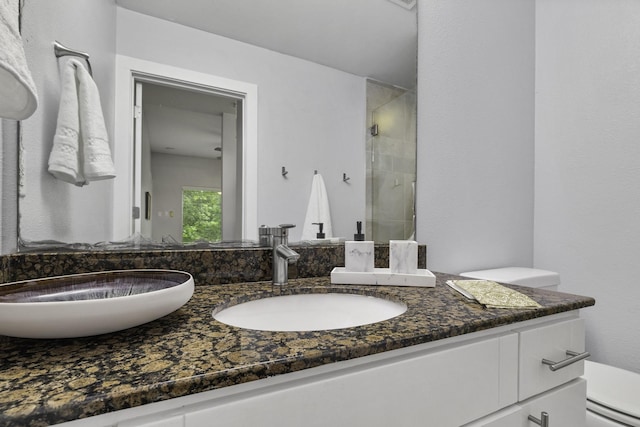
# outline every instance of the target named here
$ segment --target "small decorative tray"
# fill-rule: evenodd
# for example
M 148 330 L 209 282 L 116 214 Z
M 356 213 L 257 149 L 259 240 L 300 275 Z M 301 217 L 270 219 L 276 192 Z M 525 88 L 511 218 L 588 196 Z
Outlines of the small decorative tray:
M 352 272 L 348 271 L 343 267 L 335 267 L 331 273 L 331 283 L 337 284 L 374 285 L 399 286 L 435 287 L 436 281 L 435 275 L 427 269 L 418 269 L 416 274 L 392 273 L 389 268 L 375 268 L 373 272 Z

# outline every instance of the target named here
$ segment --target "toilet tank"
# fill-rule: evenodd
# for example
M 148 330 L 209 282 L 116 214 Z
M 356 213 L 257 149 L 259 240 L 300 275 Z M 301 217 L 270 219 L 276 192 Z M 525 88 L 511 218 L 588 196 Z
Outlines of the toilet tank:
M 560 277 L 558 273 L 550 271 L 538 269 L 519 267 L 506 267 L 502 268 L 472 271 L 460 273 L 460 276 L 469 278 L 489 280 L 505 283 L 544 289 L 557 290 L 560 283 Z

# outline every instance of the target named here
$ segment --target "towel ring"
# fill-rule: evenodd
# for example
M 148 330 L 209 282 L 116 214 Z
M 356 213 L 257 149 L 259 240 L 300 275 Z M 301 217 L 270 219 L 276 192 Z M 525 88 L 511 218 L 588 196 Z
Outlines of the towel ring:
M 89 60 L 89 54 L 87 53 L 71 49 L 63 45 L 59 41 L 54 41 L 54 53 L 57 59 L 63 56 L 74 56 L 82 58 L 86 61 L 88 71 L 91 76 L 93 76 L 91 64 Z

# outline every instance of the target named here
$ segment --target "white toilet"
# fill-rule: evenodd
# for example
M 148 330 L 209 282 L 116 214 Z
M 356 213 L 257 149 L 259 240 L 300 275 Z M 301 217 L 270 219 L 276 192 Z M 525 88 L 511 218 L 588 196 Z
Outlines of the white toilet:
M 470 278 L 490 280 L 499 282 L 526 286 L 534 288 L 557 290 L 560 283 L 560 277 L 558 273 L 550 271 L 538 269 L 518 267 L 508 267 L 493 269 L 466 272 L 459 275 Z
M 583 376 L 587 381 L 587 402 L 586 427 L 602 427 L 625 426 L 640 427 L 640 374 L 635 373 L 595 362 L 585 361 L 585 371 Z M 460 276 L 478 279 L 493 280 L 498 282 L 521 285 L 537 288 L 556 290 L 560 282 L 559 274 L 554 272 L 536 269 L 516 267 L 508 267 L 487 270 L 483 270 L 461 273 Z
M 627 426 L 640 427 L 640 374 L 635 373 L 611 366 L 585 360 L 585 371 L 583 376 L 587 381 L 587 427 Z

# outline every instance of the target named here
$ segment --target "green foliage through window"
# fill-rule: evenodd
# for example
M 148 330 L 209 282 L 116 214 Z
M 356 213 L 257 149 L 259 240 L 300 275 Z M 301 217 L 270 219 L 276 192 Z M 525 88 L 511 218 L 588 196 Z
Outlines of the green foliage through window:
M 199 241 L 221 241 L 222 220 L 221 207 L 222 195 L 220 191 L 207 190 L 183 189 L 183 230 L 182 241 L 185 243 Z

